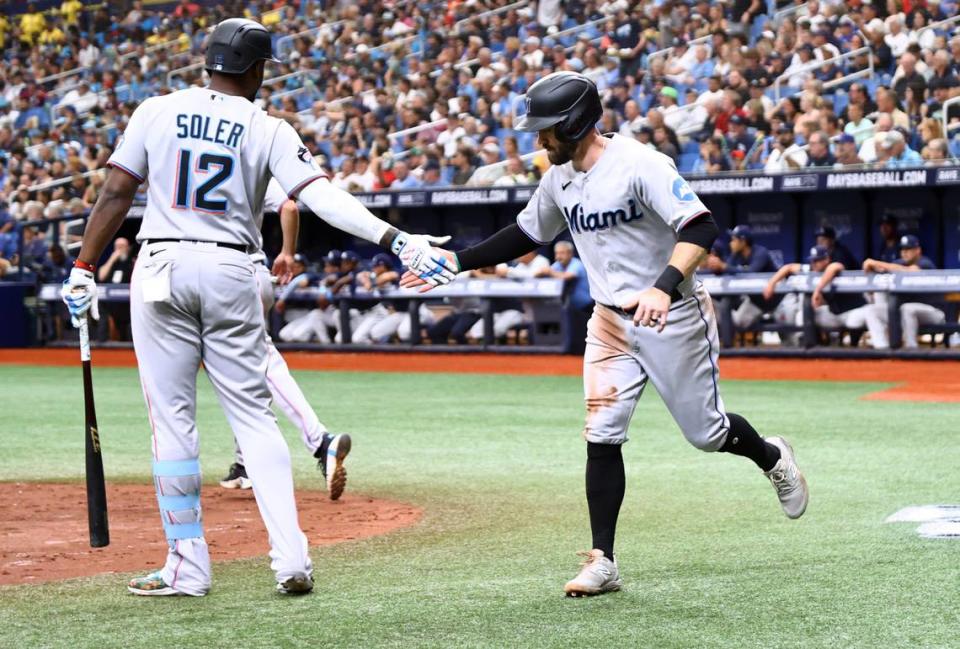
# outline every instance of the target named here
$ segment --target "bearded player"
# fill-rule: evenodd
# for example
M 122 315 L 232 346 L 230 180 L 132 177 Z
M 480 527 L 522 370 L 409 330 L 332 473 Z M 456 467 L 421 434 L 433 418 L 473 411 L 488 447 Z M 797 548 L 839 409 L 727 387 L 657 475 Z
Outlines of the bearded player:
M 622 584 L 614 552 L 615 529 L 625 489 L 625 473 L 621 450 L 634 409 L 648 380 L 652 382 L 688 441 L 700 450 L 737 454 L 751 459 L 772 482 L 784 512 L 790 519 L 802 516 L 808 503 L 808 489 L 789 444 L 781 437 L 762 438 L 743 416 L 726 412 L 718 387 L 718 336 L 711 299 L 693 274 L 719 233 L 712 216 L 682 178 L 669 158 L 621 135 L 600 136 L 595 127 L 603 112 L 596 86 L 581 74 L 557 71 L 532 84 L 525 98 L 526 113 L 514 123 L 517 130 L 537 132 L 552 164 L 531 199 L 512 224 L 476 246 L 455 253 L 443 251 L 459 272 L 512 260 L 550 242 L 568 228 L 587 271 L 592 296 L 596 303 L 588 328 L 584 366 L 584 389 L 587 412 L 584 434 L 587 443 L 586 490 L 593 544 L 578 575 L 564 586 L 568 596 L 593 595 L 620 589 Z M 412 273 L 406 273 L 402 285 L 430 287 Z

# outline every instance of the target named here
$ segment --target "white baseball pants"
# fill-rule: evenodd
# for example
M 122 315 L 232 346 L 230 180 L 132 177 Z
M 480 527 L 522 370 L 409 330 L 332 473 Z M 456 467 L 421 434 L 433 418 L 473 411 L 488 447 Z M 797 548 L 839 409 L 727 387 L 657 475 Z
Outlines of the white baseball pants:
M 202 362 L 246 460 L 246 467 L 270 541 L 271 566 L 279 581 L 312 573 L 306 538 L 298 524 L 289 452 L 270 407 L 270 392 L 266 378 L 268 357 L 262 309 L 253 264 L 246 253 L 209 244 L 167 242 L 143 245 L 131 283 L 131 318 L 136 357 L 151 426 L 155 483 L 169 550 L 161 575 L 166 583 L 181 593 L 204 594 L 211 586 L 211 566 L 203 533 L 200 500 L 199 440 L 195 417 L 197 372 Z

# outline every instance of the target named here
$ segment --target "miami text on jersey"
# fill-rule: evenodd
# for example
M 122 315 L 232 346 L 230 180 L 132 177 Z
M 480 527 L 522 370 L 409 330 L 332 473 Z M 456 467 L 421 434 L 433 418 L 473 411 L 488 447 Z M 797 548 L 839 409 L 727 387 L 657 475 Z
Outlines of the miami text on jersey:
M 176 121 L 178 138 L 188 138 L 221 144 L 233 148 L 237 147 L 244 130 L 244 125 L 224 119 L 217 119 L 215 125 L 209 116 L 197 115 L 177 114 Z
M 620 208 L 599 212 L 586 213 L 581 204 L 577 203 L 570 209 L 563 207 L 564 216 L 571 232 L 581 233 L 608 229 L 623 223 L 627 223 L 641 219 L 643 215 L 643 211 L 638 209 L 633 199 L 628 199 L 628 209 Z

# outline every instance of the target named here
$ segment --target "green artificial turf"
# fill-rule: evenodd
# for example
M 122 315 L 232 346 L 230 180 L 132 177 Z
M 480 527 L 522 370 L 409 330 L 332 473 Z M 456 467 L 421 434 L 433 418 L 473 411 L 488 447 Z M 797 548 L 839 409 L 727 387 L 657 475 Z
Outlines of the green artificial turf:
M 205 598 L 138 598 L 125 593 L 126 575 L 106 575 L 43 585 L 0 587 L 0 646 L 5 647 L 575 647 L 957 647 L 960 643 L 960 541 L 920 540 L 910 524 L 884 525 L 884 517 L 906 505 L 960 501 L 956 464 L 960 409 L 955 405 L 860 401 L 880 384 L 737 381 L 723 384 L 726 407 L 747 416 L 762 434 L 784 434 L 793 444 L 812 489 L 809 510 L 800 521 L 785 520 L 770 486 L 749 461 L 734 456 L 704 454 L 687 445 L 652 388 L 640 403 L 625 450 L 628 489 L 619 527 L 617 551 L 626 590 L 586 601 L 564 599 L 561 586 L 577 571 L 576 551 L 590 547 L 583 487 L 582 395 L 579 378 L 565 377 L 296 372 L 298 380 L 329 428 L 354 434 L 349 490 L 414 503 L 426 511 L 419 525 L 386 536 L 313 550 L 318 589 L 308 598 L 282 598 L 275 593 L 266 558 L 215 564 L 213 591 Z M 0 367 L 0 480 L 82 480 L 82 395 L 78 368 Z M 96 398 L 108 480 L 149 482 L 149 430 L 134 370 L 95 369 Z M 198 413 L 205 481 L 212 484 L 229 463 L 233 441 L 211 390 L 202 375 Z M 283 420 L 299 485 L 319 485 L 315 467 L 289 423 Z

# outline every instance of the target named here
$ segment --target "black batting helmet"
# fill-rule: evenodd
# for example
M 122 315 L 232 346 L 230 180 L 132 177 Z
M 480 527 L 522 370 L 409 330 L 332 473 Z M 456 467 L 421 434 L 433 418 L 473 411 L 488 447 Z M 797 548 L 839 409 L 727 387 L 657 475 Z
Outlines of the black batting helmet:
M 231 74 L 243 74 L 257 61 L 264 60 L 279 62 L 273 55 L 270 32 L 262 25 L 254 21 L 241 18 L 232 18 L 223 21 L 217 25 L 210 37 L 206 52 L 205 67 L 207 71 Z
M 550 74 L 531 85 L 525 96 L 526 111 L 524 115 L 514 120 L 514 129 L 522 131 L 539 131 L 553 126 L 557 138 L 566 142 L 574 142 L 580 140 L 590 132 L 602 116 L 602 108 L 597 87 L 591 80 L 579 73 L 564 71 Z

